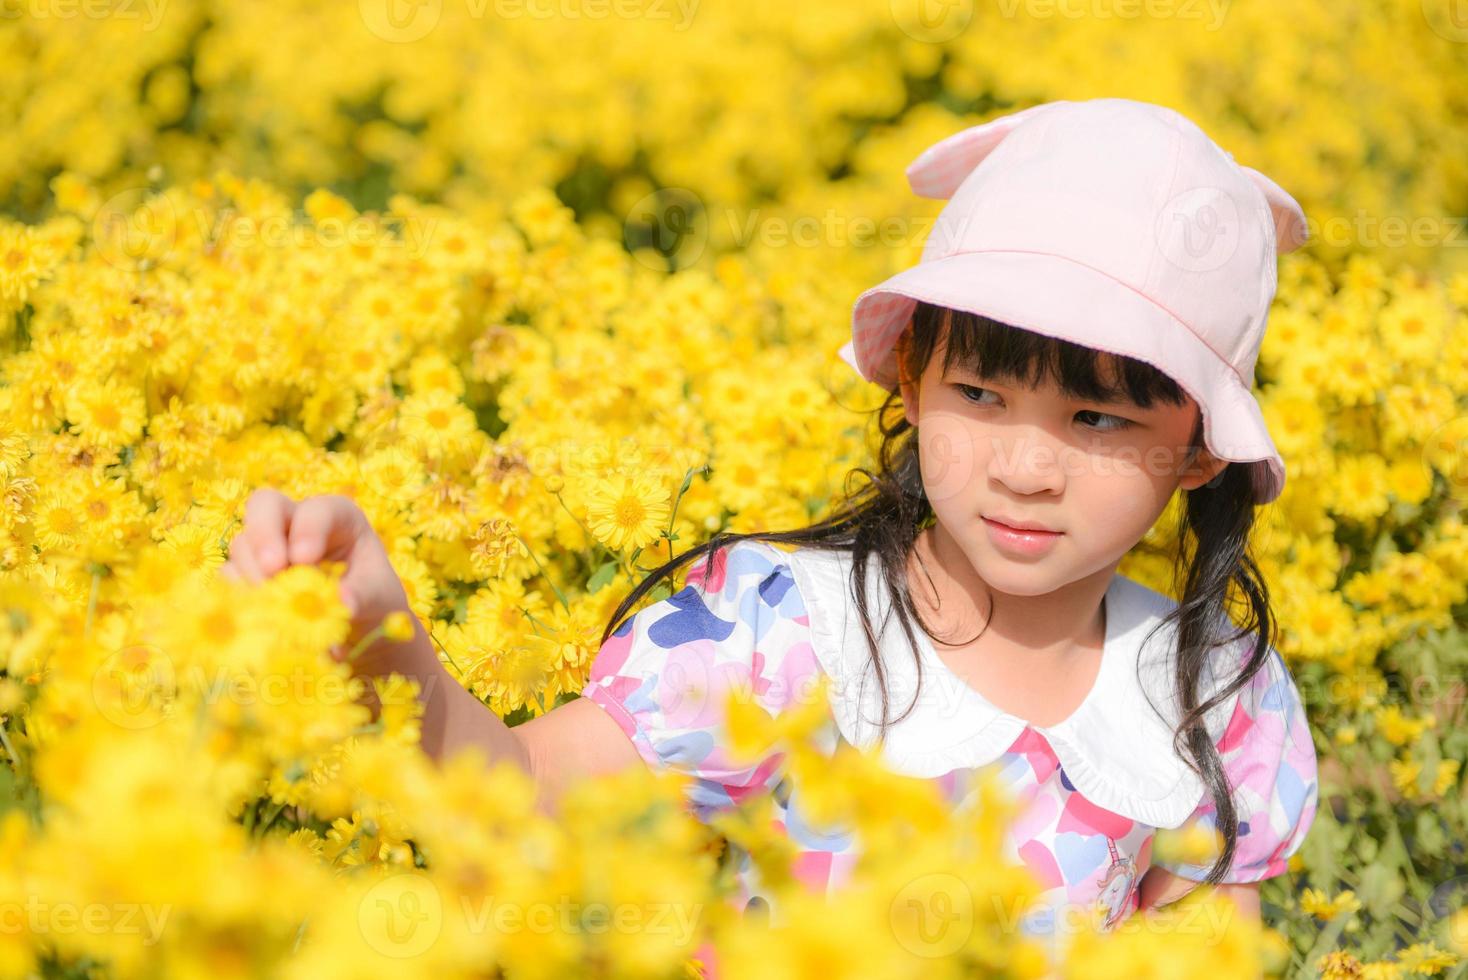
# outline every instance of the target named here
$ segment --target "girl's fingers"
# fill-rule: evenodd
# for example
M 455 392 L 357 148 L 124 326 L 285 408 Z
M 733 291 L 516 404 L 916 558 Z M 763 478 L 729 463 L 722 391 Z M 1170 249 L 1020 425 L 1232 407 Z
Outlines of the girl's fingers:
M 248 582 L 257 583 L 263 581 L 266 576 L 262 571 L 253 553 L 252 543 L 245 535 L 240 535 L 232 542 L 230 552 L 230 562 L 237 566 L 239 574 Z
M 345 577 L 339 584 L 338 592 L 341 600 L 347 611 L 349 616 L 355 619 L 360 611 L 360 604 L 354 591 Z
M 313 564 L 327 557 L 343 557 L 349 553 L 364 528 L 365 521 L 360 510 L 354 502 L 345 496 L 331 494 L 311 497 L 299 503 L 291 520 L 288 535 L 290 561 L 294 564 Z
M 294 564 L 314 564 L 324 557 L 334 518 L 333 508 L 327 496 L 315 496 L 302 501 L 292 519 L 286 541 L 290 561 Z
M 283 493 L 269 488 L 254 491 L 246 500 L 244 510 L 244 531 L 254 543 L 254 555 L 260 568 L 271 574 L 286 566 L 285 543 L 296 504 Z
M 284 569 L 288 564 L 285 545 L 283 536 L 277 535 L 267 538 L 260 532 L 251 535 L 251 553 L 262 576 L 267 578 Z

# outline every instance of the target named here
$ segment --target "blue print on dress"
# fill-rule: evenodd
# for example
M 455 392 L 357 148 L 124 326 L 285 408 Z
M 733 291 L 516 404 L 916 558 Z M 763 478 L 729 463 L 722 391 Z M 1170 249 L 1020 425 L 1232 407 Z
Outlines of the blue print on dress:
M 1102 836 L 1087 836 L 1075 833 L 1067 832 L 1056 834 L 1054 842 L 1055 857 L 1067 883 L 1074 884 L 1083 880 L 1101 866 L 1107 855 L 1106 837 Z
M 714 739 L 707 730 L 696 730 L 665 738 L 656 746 L 660 758 L 669 763 L 685 763 L 691 768 L 706 759 L 714 748 Z
M 779 607 L 784 597 L 794 584 L 792 577 L 782 569 L 778 569 L 759 584 L 759 593 L 763 601 L 771 607 Z
M 1062 766 L 1059 771 L 1064 788 L 1068 791 L 1073 793 L 1077 791 L 1074 786 L 1068 778 Z
M 689 586 L 665 600 L 674 607 L 674 611 L 660 618 L 648 628 L 647 635 L 658 647 L 671 648 L 700 639 L 723 641 L 731 635 L 734 629 L 734 623 L 719 618 L 711 612 L 696 588 Z
M 726 561 L 726 575 L 724 591 L 731 594 L 737 587 L 738 581 L 753 572 L 763 578 L 777 566 L 759 550 L 753 546 L 741 547 L 737 544 L 728 549 Z
M 1293 766 L 1285 764 L 1280 767 L 1277 778 L 1275 791 L 1288 817 L 1288 822 L 1292 825 L 1297 823 L 1306 801 L 1308 787 L 1300 778 L 1299 774 Z

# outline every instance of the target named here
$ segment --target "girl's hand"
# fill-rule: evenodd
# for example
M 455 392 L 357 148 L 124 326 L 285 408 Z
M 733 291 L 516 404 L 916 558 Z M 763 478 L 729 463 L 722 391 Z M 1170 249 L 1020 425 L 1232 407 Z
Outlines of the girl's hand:
M 358 504 L 343 495 L 320 495 L 297 501 L 274 489 L 259 489 L 246 499 L 244 526 L 230 543 L 228 560 L 220 574 L 257 583 L 292 565 L 313 564 L 324 561 L 345 561 L 346 569 L 340 584 L 341 596 L 352 616 L 352 628 L 346 644 L 333 647 L 331 656 L 340 661 L 392 611 L 405 611 L 412 617 L 406 594 L 382 544 Z M 392 671 L 411 644 L 379 639 L 359 654 L 352 662 L 353 674 L 380 676 Z M 424 638 L 424 632 L 414 616 L 415 641 Z

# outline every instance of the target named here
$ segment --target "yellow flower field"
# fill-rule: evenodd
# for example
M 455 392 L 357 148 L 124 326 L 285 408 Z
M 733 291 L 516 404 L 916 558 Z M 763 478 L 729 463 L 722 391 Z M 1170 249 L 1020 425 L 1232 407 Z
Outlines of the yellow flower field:
M 59 0 L 0 0 L 0 135 L 0 651 L 0 975 L 62 977 L 695 976 L 712 948 L 723 976 L 1043 976 L 1043 962 L 1006 921 L 1036 886 L 999 851 L 1005 801 L 994 792 L 976 819 L 947 811 L 931 788 L 852 754 L 825 761 L 804 743 L 816 716 L 772 720 L 730 704 L 746 745 L 782 739 L 816 813 L 855 821 L 875 846 L 846 892 L 828 904 L 802 893 L 759 799 L 707 827 L 681 811 L 678 778 L 639 772 L 578 785 L 557 821 L 534 812 L 523 773 L 465 756 L 440 769 L 422 755 L 415 687 L 401 678 L 372 682 L 384 711 L 372 721 L 362 680 L 326 653 L 347 635 L 333 567 L 295 567 L 254 588 L 218 575 L 252 489 L 349 494 L 367 513 L 452 676 L 513 725 L 579 693 L 610 614 L 647 569 L 722 529 L 789 528 L 820 515 L 872 449 L 876 393 L 837 358 L 856 293 L 916 259 L 938 203 L 912 198 L 901 170 L 929 142 L 1017 105 L 1116 94 L 1171 104 L 1298 197 L 1312 221 L 1312 244 L 1280 259 L 1280 287 L 1257 369 L 1262 404 L 1291 478 L 1262 514 L 1256 548 L 1321 755 L 1321 811 L 1289 874 L 1263 884 L 1265 930 L 1252 930 L 1205 890 L 1110 935 L 1080 924 L 1064 976 L 1468 976 L 1468 724 L 1468 528 L 1468 218 L 1468 36 L 1448 3 L 1151 4 L 947 4 L 937 20 L 906 0 L 795 5 L 752 0 L 404 4 L 196 0 L 71 5 Z M 732 911 L 729 846 L 746 849 L 779 887 L 791 924 L 772 933 Z M 1123 565 L 1124 574 L 1173 594 L 1174 508 Z M 935 940 L 917 909 L 940 907 L 956 924 Z M 1206 856 L 1213 842 L 1178 837 L 1168 846 Z

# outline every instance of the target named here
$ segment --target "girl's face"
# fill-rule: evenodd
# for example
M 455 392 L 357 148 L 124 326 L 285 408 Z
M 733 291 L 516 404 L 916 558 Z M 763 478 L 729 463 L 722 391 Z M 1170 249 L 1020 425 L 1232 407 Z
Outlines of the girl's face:
M 908 421 L 917 427 L 922 480 L 938 522 L 990 587 L 1011 595 L 1042 595 L 1092 574 L 1109 577 L 1119 561 L 1151 529 L 1175 491 L 1204 485 L 1227 465 L 1202 448 L 1190 459 L 1189 440 L 1200 413 L 1192 397 L 1180 406 L 1156 402 L 1144 410 L 1128 400 L 1111 405 L 1066 398 L 1048 375 L 1033 389 L 1002 378 L 984 378 L 956 365 L 944 375 L 942 337 L 919 380 L 903 379 L 901 392 Z M 1005 519 L 1051 530 L 1024 543 L 987 521 Z

